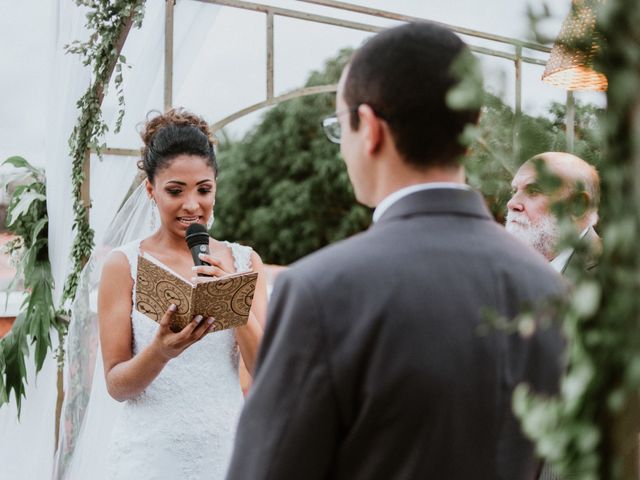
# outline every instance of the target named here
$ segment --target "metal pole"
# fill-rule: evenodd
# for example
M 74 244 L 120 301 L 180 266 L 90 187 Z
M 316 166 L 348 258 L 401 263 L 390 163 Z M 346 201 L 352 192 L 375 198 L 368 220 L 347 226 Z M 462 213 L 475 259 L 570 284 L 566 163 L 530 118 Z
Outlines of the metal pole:
M 164 61 L 164 111 L 168 111 L 172 106 L 173 102 L 172 98 L 173 88 L 173 44 L 174 36 L 173 32 L 174 28 L 174 0 L 166 0 L 165 19 L 165 38 Z
M 515 74 L 515 116 L 513 128 L 513 138 L 512 136 L 513 146 L 514 158 L 519 161 L 520 153 L 520 127 L 522 111 L 521 102 L 522 104 L 522 77 L 521 73 L 522 67 L 522 46 L 518 45 L 516 47 Z
M 566 132 L 567 151 L 570 153 L 574 153 L 575 122 L 575 107 L 574 96 L 573 91 L 567 91 L 566 112 L 565 118 Z
M 267 76 L 266 77 L 267 81 L 266 96 L 267 100 L 273 99 L 274 95 L 274 14 L 272 10 L 269 10 L 267 14 L 267 26 L 266 30 L 267 38 L 267 66 L 266 64 L 267 72 Z
M 84 178 L 81 189 L 81 197 L 83 205 L 87 208 L 86 217 L 89 221 L 91 204 L 90 193 L 90 163 L 91 151 L 87 149 L 84 160 L 83 165 Z M 115 46 L 116 54 L 112 62 L 108 67 L 108 78 L 111 79 L 117 62 L 117 58 L 120 54 L 133 24 L 133 12 L 125 23 Z M 62 409 L 61 408 L 65 393 L 62 372 L 58 368 L 57 387 L 57 403 L 55 415 L 55 427 L 54 432 L 57 448 L 59 437 L 59 429 Z M 104 98 L 104 87 L 100 85 L 96 85 L 96 92 L 101 105 Z
M 423 18 L 382 10 L 335 0 L 297 0 L 301 2 L 323 6 L 372 16 L 406 22 L 419 21 L 424 21 Z M 476 37 L 507 44 L 519 45 L 529 49 L 545 52 L 549 53 L 552 49 L 536 42 L 524 41 L 515 38 L 492 34 L 480 31 L 456 26 L 440 22 L 431 22 L 445 27 L 457 33 Z

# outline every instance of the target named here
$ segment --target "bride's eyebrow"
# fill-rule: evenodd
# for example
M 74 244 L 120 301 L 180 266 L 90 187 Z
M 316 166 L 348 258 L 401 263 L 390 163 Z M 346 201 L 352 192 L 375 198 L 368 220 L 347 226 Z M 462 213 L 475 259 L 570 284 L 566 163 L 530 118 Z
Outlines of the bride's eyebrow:
M 188 184 L 187 183 L 182 181 L 176 180 L 170 180 L 166 182 L 166 185 L 171 184 L 177 184 L 181 186 L 185 186 Z M 213 183 L 213 179 L 204 179 L 197 182 L 196 185 L 199 185 L 207 183 Z

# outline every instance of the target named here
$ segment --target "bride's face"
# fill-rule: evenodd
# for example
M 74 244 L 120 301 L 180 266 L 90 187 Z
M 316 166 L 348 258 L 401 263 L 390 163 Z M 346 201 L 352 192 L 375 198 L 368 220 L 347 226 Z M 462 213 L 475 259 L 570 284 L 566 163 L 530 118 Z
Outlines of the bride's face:
M 216 185 L 214 171 L 205 158 L 187 154 L 178 156 L 169 162 L 167 166 L 156 172 L 153 183 L 147 182 L 147 189 L 149 193 L 155 200 L 159 211 L 161 222 L 161 228 L 180 236 L 184 236 L 189 225 L 195 223 L 206 224 L 212 213 L 215 197 Z

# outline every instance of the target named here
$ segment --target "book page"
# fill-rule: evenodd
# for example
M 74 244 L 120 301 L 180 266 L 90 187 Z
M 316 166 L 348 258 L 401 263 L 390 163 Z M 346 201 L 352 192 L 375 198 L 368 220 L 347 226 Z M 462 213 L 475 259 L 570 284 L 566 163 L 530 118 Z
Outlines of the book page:
M 152 262 L 158 266 L 166 270 L 173 275 L 179 279 L 180 279 L 193 287 L 195 285 L 189 281 L 166 265 L 159 260 L 154 257 L 150 254 L 144 251 L 144 258 Z

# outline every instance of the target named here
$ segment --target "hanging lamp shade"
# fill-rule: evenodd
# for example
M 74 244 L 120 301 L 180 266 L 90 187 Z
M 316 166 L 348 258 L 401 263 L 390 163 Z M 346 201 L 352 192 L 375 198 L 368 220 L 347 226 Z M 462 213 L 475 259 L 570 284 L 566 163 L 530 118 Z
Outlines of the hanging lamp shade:
M 570 13 L 564 21 L 560 32 L 554 44 L 542 78 L 546 83 L 569 90 L 583 90 L 606 91 L 608 86 L 607 78 L 601 73 L 593 69 L 593 64 L 598 48 L 598 35 L 596 29 L 596 4 L 602 4 L 606 0 L 573 0 Z

